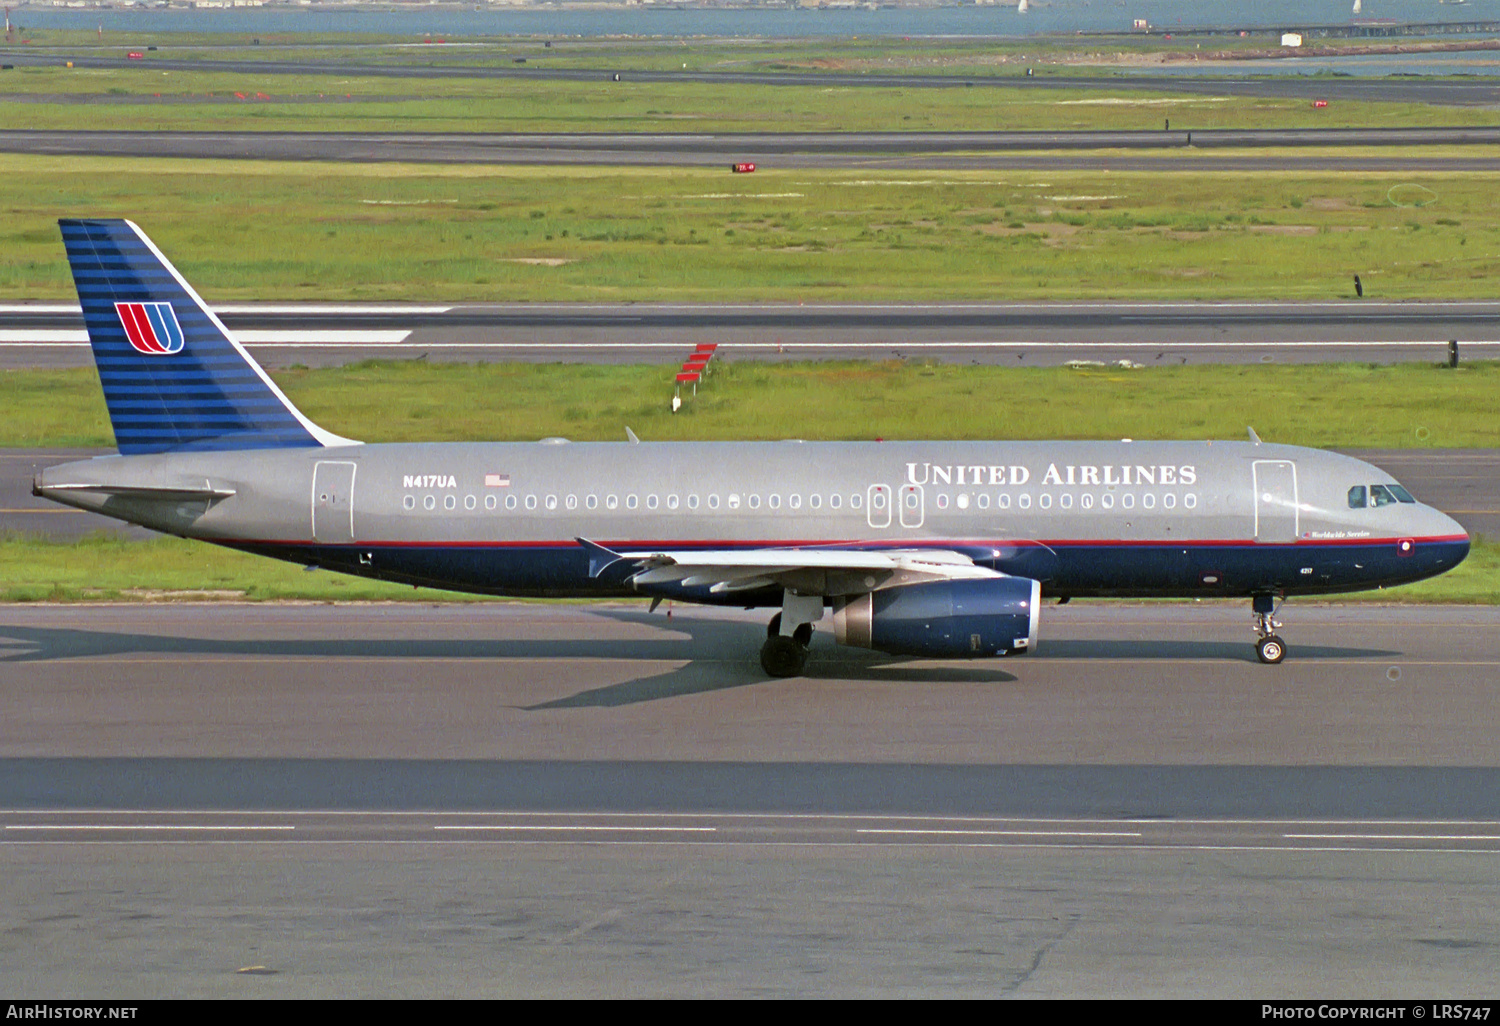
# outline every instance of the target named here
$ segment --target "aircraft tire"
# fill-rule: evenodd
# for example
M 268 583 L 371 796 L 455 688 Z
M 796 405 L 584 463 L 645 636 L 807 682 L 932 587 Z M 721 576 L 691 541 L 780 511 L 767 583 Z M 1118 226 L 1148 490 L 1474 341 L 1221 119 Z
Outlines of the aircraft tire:
M 768 638 L 761 650 L 761 665 L 768 675 L 781 678 L 797 676 L 802 673 L 807 661 L 809 652 L 807 647 L 799 643 L 793 638 L 777 635 Z
M 1284 642 L 1277 635 L 1269 635 L 1258 640 L 1256 647 L 1257 656 L 1262 663 L 1269 664 L 1279 664 L 1285 658 L 1286 650 Z

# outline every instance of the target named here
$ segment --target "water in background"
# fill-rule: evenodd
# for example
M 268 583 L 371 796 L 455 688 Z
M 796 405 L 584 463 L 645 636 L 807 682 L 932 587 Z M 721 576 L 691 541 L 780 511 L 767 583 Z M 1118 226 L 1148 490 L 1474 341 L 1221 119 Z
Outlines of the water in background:
M 1269 28 L 1393 21 L 1401 23 L 1461 22 L 1500 19 L 1500 0 L 1448 0 L 1362 0 L 1362 13 L 1354 16 L 1350 0 L 1031 0 L 1028 14 L 1017 14 L 1016 3 L 1003 0 L 995 5 L 912 9 L 844 10 L 739 10 L 622 8 L 617 11 L 448 9 L 386 10 L 247 8 L 224 10 L 86 10 L 12 6 L 12 22 L 28 28 L 104 28 L 122 30 L 271 33 L 281 32 L 366 33 L 405 36 L 539 35 L 556 37 L 621 35 L 795 37 L 910 36 L 1017 36 L 1095 31 L 1130 31 L 1133 19 L 1143 18 L 1161 32 L 1190 27 Z

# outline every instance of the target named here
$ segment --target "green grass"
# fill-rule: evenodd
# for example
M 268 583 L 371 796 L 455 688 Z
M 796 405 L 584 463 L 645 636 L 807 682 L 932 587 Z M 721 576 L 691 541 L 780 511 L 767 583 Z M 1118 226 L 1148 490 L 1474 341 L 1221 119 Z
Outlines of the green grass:
M 1492 298 L 1500 270 L 1500 174 L 1230 172 L 1169 172 L 764 170 L 749 176 L 702 168 L 543 168 L 0 156 L 5 188 L 0 226 L 0 299 L 67 299 L 73 294 L 55 222 L 58 216 L 131 216 L 211 302 L 243 299 L 561 301 L 913 300 L 1071 298 L 1266 298 L 1278 300 L 1352 298 L 1352 274 L 1361 274 L 1368 298 Z
M 248 73 L 26 68 L 0 76 L 0 95 L 13 100 L 0 105 L 0 129 L 97 129 L 105 118 L 127 118 L 135 130 L 479 132 L 652 132 L 919 131 L 1074 129 L 1161 130 L 1167 117 L 1178 130 L 1362 126 L 1489 125 L 1493 118 L 1478 108 L 1437 108 L 1421 104 L 1342 101 L 1334 112 L 1293 99 L 1153 94 L 1125 83 L 1117 90 L 1029 90 L 1011 87 L 955 89 L 852 86 L 798 87 L 747 84 L 535 81 L 470 79 L 397 79 L 356 76 L 253 74 Z
M 651 440 L 950 438 L 960 439 L 1243 438 L 1250 425 L 1267 441 L 1323 447 L 1439 448 L 1500 446 L 1500 362 L 1465 361 L 1456 371 L 1434 365 L 1154 366 L 1138 370 L 969 366 L 913 362 L 733 363 L 731 357 L 716 364 L 700 392 L 675 416 L 667 409 L 674 382 L 668 366 L 490 364 L 464 365 L 419 361 L 373 362 L 326 369 L 286 369 L 273 375 L 295 404 L 317 422 L 341 435 L 371 442 L 492 440 L 523 441 L 558 435 L 583 440 L 619 440 L 626 425 Z M 0 446 L 108 446 L 114 443 L 93 370 L 15 370 L 1 374 Z

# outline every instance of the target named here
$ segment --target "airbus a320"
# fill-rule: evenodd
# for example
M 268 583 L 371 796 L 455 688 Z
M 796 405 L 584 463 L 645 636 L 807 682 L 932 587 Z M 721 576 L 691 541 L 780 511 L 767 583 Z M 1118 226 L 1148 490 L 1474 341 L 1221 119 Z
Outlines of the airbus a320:
M 760 655 L 768 675 L 803 673 L 814 626 L 828 621 L 836 642 L 902 656 L 963 658 L 1016 655 L 1037 651 L 1041 601 L 1087 596 L 1249 599 L 1260 661 L 1279 664 L 1287 652 L 1275 616 L 1280 599 L 1393 586 L 1443 573 L 1465 559 L 1471 542 L 1461 526 L 1367 462 L 1315 449 L 1241 441 L 573 443 L 553 438 L 534 443 L 360 444 L 319 427 L 298 411 L 143 232 L 125 220 L 63 220 L 60 225 L 120 454 L 48 467 L 34 481 L 35 494 L 155 530 L 328 570 L 413 585 L 493 596 L 631 597 L 774 609 Z

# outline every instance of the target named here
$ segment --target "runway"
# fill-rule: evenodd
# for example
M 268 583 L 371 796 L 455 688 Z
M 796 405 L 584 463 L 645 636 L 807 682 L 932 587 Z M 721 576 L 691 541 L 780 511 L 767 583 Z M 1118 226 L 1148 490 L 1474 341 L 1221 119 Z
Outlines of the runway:
M 1204 363 L 1444 362 L 1449 340 L 1459 340 L 1461 358 L 1493 359 L 1500 355 L 1500 301 L 1385 302 L 1348 300 L 1325 302 L 1115 302 L 879 304 L 340 304 L 227 304 L 215 310 L 264 366 L 331 366 L 370 358 L 628 363 L 673 362 L 699 342 L 717 342 L 723 359 L 934 359 L 952 362 L 1044 366 L 1080 359 L 1158 364 Z M 77 305 L 60 303 L 0 304 L 0 368 L 90 366 L 92 361 Z
M 755 663 L 759 614 L 678 608 L 670 618 L 640 605 L 487 604 L 476 606 L 37 606 L 0 608 L 0 894 L 9 909 L 0 978 L 11 993 L 111 996 L 1063 996 L 1414 997 L 1484 990 L 1500 921 L 1500 766 L 1489 727 L 1500 668 L 1500 610 L 1297 605 L 1288 611 L 1289 661 L 1276 668 L 1254 663 L 1245 611 L 1235 606 L 1081 603 L 1045 610 L 1040 650 L 1024 659 L 962 663 L 895 660 L 817 640 L 809 678 L 768 681 Z
M 1024 132 L 679 133 L 401 133 L 226 131 L 10 130 L 0 135 L 0 152 L 145 158 L 636 166 L 719 166 L 749 161 L 768 168 L 956 169 L 1087 169 L 1150 171 L 1336 170 L 1341 171 L 1493 171 L 1500 167 L 1500 158 L 1490 148 L 1461 153 L 1424 154 L 1426 147 L 1494 146 L 1500 139 L 1500 128 L 1435 127 L 1423 129 L 1342 129 Z M 1312 152 L 1258 156 L 1258 149 L 1288 147 Z M 1340 150 L 1370 148 L 1378 152 L 1345 153 Z

